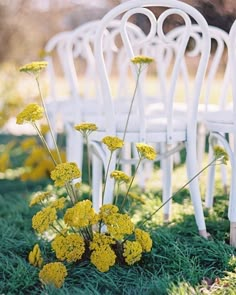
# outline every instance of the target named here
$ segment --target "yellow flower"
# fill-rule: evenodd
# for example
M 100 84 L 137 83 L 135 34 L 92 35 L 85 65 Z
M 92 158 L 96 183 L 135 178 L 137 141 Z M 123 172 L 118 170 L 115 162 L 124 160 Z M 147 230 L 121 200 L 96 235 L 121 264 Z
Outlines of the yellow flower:
M 71 208 L 67 209 L 64 216 L 64 220 L 67 225 L 70 226 L 78 228 L 85 227 L 91 225 L 93 225 L 97 223 L 99 219 L 99 217 L 96 213 L 92 207 L 92 202 L 89 200 L 85 200 L 78 202 L 76 205 Z
M 118 212 L 119 210 L 117 206 L 116 205 L 108 204 L 104 204 L 101 208 L 100 206 L 99 217 L 99 218 L 105 222 L 106 222 L 107 217 L 113 214 Z
M 38 244 L 34 244 L 36 245 L 34 246 L 32 252 L 31 250 L 28 256 L 28 259 L 30 264 L 36 267 L 41 267 L 43 263 L 43 260 L 40 249 Z
M 103 246 L 109 246 L 113 244 L 115 244 L 115 240 L 110 236 L 104 233 L 94 233 L 93 239 L 90 243 L 90 247 L 89 245 L 90 250 L 98 250 Z
M 76 163 L 72 162 L 67 162 L 69 163 L 62 163 L 57 165 L 55 169 L 51 172 L 51 179 L 55 181 L 55 186 L 57 186 L 61 187 L 65 185 L 70 181 L 74 179 L 79 178 L 81 175 L 79 168 L 78 168 Z
M 137 143 L 136 146 L 137 149 L 139 154 L 140 158 L 145 158 L 151 160 L 155 160 L 156 156 L 157 155 L 155 150 L 152 146 L 142 143 Z
M 43 284 L 48 285 L 52 284 L 53 285 L 57 288 L 59 288 L 63 285 L 65 277 L 67 276 L 67 271 L 65 266 L 60 262 L 53 262 L 45 265 L 39 273 L 39 277 Z
M 130 177 L 122 171 L 117 170 L 113 170 L 115 171 L 111 172 L 110 176 L 112 177 L 110 178 L 114 178 L 117 181 L 122 182 L 129 183 L 130 179 Z
M 150 252 L 152 247 L 152 239 L 151 239 L 149 234 L 146 232 L 140 229 L 135 229 L 135 235 L 136 241 L 137 241 L 141 244 L 142 250 L 142 251 L 146 252 Z
M 48 200 L 51 194 L 50 192 L 37 192 L 34 196 L 29 205 L 30 207 L 43 202 L 43 201 Z
M 82 124 L 75 125 L 74 128 L 78 131 L 82 133 L 84 135 L 88 135 L 92 132 L 97 130 L 99 128 L 95 125 L 97 124 L 91 123 L 80 123 Z
M 0 157 L 0 172 L 5 172 L 7 168 L 9 168 L 10 163 L 10 159 L 9 152 L 5 152 L 1 154 Z
M 143 197 L 141 197 L 136 194 L 132 192 L 129 192 L 128 195 L 129 197 L 142 203 L 143 204 L 145 204 L 145 201 L 141 198 Z
M 47 124 L 41 124 L 40 126 L 40 130 L 43 135 L 47 134 L 49 131 L 49 125 Z
M 154 60 L 154 58 L 146 56 L 145 56 L 139 55 L 141 56 L 135 56 L 135 57 L 131 59 L 131 62 L 135 64 L 149 64 L 153 62 Z
M 90 259 L 92 264 L 94 264 L 99 271 L 104 272 L 108 271 L 110 267 L 114 265 L 115 264 L 116 256 L 114 251 L 108 246 L 102 246 L 98 249 L 93 251 L 92 252 Z
M 223 164 L 227 164 L 227 162 L 229 159 L 227 152 L 220 146 L 219 145 L 215 145 L 213 148 L 215 158 L 216 158 L 222 161 Z
M 142 247 L 140 243 L 136 241 L 126 241 L 124 244 L 124 248 L 123 257 L 125 257 L 125 261 L 128 265 L 132 265 L 133 264 L 141 259 L 142 251 Z
M 132 234 L 134 229 L 134 225 L 131 220 L 129 216 L 126 214 L 125 214 L 116 213 L 109 216 L 107 216 L 106 221 L 107 229 L 111 236 L 118 240 L 122 240 L 123 239 L 125 235 L 129 235 Z
M 21 72 L 25 72 L 30 73 L 37 74 L 41 71 L 46 68 L 48 63 L 44 61 L 35 61 L 37 62 L 33 62 L 23 65 L 25 66 L 20 67 L 19 71 Z
M 110 151 L 114 151 L 115 150 L 123 147 L 124 143 L 124 141 L 117 137 L 109 136 L 107 136 L 103 138 L 102 141 L 108 148 Z
M 56 210 L 55 208 L 45 207 L 47 208 L 45 208 L 38 212 L 33 216 L 32 221 L 32 227 L 41 234 L 48 229 L 50 225 L 52 225 L 55 220 L 57 219 Z
M 30 123 L 34 122 L 43 118 L 43 108 L 37 104 L 35 103 L 31 103 L 33 104 L 29 104 L 22 112 L 20 112 L 17 116 L 16 124 L 23 124 L 26 122 L 30 122 Z
M 35 137 L 32 137 L 28 138 L 22 141 L 20 145 L 22 146 L 20 147 L 24 150 L 22 151 L 27 151 L 27 150 L 36 146 L 37 145 L 37 141 Z
M 54 201 L 51 203 L 50 203 L 49 207 L 54 208 L 57 210 L 63 209 L 65 205 L 66 198 L 62 197 L 60 198 L 59 199 Z
M 56 253 L 56 257 L 60 260 L 65 260 L 68 262 L 75 262 L 81 259 L 82 256 L 85 251 L 85 245 L 84 240 L 79 234 L 73 233 L 66 236 L 58 235 L 56 237 L 51 244 L 52 248 L 55 252 Z

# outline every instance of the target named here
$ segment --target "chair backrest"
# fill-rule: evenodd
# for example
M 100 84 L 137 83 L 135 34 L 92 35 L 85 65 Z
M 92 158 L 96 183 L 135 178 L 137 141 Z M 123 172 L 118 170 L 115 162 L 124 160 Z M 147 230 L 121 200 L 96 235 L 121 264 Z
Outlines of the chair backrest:
M 209 32 L 211 40 L 211 52 L 207 68 L 207 71 L 204 82 L 204 91 L 202 91 L 202 100 L 201 102 L 205 104 L 205 111 L 207 111 L 210 103 L 214 103 L 214 105 L 218 105 L 219 110 L 224 110 L 228 104 L 231 99 L 230 90 L 228 53 L 229 39 L 229 34 L 225 31 L 217 27 L 209 26 Z M 186 59 L 196 56 L 201 45 L 201 30 L 198 25 L 194 24 L 191 29 L 191 40 L 190 45 L 186 55 Z M 181 70 L 181 74 L 183 78 L 185 90 L 186 100 L 189 96 L 189 86 L 191 79 L 191 73 L 189 73 L 186 64 L 186 60 L 183 60 Z M 168 34 L 171 39 L 176 38 L 180 36 L 183 32 L 184 28 L 181 26 L 175 29 L 174 29 Z M 193 42 L 194 44 L 193 48 L 190 47 Z
M 132 0 L 114 8 L 104 16 L 99 25 L 96 33 L 95 44 L 95 56 L 101 87 L 102 96 L 106 110 L 106 124 L 108 133 L 115 134 L 117 125 L 116 127 L 115 113 L 110 84 L 110 78 L 104 60 L 104 43 L 108 38 L 107 28 L 110 22 L 115 19 L 120 18 L 119 34 L 122 41 L 122 45 L 125 49 L 126 57 L 129 60 L 137 54 L 137 48 L 144 48 L 144 44 L 149 44 L 158 37 L 158 45 L 157 50 L 159 50 L 161 58 L 169 49 L 174 52 L 174 58 L 171 62 L 171 71 L 163 71 L 170 76 L 167 92 L 165 98 L 166 114 L 168 123 L 167 126 L 167 141 L 171 143 L 173 128 L 173 104 L 176 94 L 176 84 L 181 71 L 181 65 L 184 58 L 191 35 L 192 19 L 198 24 L 201 34 L 201 46 L 198 51 L 199 57 L 197 60 L 197 69 L 194 78 L 193 89 L 191 92 L 191 102 L 187 113 L 188 119 L 187 128 L 194 130 L 196 123 L 198 102 L 208 60 L 210 51 L 210 38 L 207 24 L 204 18 L 196 9 L 189 5 L 176 0 Z M 150 29 L 147 35 L 138 43 L 134 43 L 128 34 L 126 26 L 128 21 L 138 16 L 143 15 L 148 21 L 150 25 Z M 179 21 L 180 19 L 184 25 L 185 29 L 181 35 L 177 38 L 170 40 L 164 30 L 164 25 L 172 16 Z M 140 129 L 141 138 L 145 133 L 145 121 L 144 117 L 145 109 L 145 96 L 141 93 L 145 88 L 142 82 L 139 86 L 137 106 L 139 111 L 140 121 Z M 156 17 L 149 7 L 162 8 L 160 15 Z M 136 76 L 136 66 L 130 63 L 130 66 L 135 80 Z M 145 141 L 145 138 L 140 139 Z
M 87 99 L 96 97 L 98 100 L 99 92 L 95 58 L 94 53 L 94 46 L 93 44 L 97 27 L 98 27 L 100 20 L 94 20 L 96 21 L 91 21 L 84 24 L 75 29 L 72 33 L 66 47 L 67 53 L 67 63 L 70 70 L 66 73 L 69 84 L 74 97 L 78 99 Z M 115 37 L 118 33 L 118 29 L 120 25 L 120 20 L 114 20 L 108 25 L 107 29 L 114 38 L 107 40 L 104 45 L 105 57 L 105 61 L 108 73 L 111 74 L 114 63 L 115 57 L 118 51 L 118 47 L 115 41 Z M 132 23 L 128 23 L 127 26 L 129 33 L 133 40 L 145 37 L 143 31 L 138 27 Z M 117 88 L 120 90 L 124 90 L 125 82 L 125 70 L 124 63 L 120 63 L 118 72 L 120 72 L 119 76 L 122 82 L 118 83 L 123 85 L 123 88 Z M 107 42 L 112 40 L 112 43 Z
M 69 95 L 69 87 L 65 79 L 65 75 L 68 71 L 67 57 L 65 55 L 65 49 L 71 33 L 70 31 L 60 32 L 55 35 L 49 40 L 45 46 L 44 50 L 45 54 L 44 60 L 48 62 L 47 71 L 49 88 L 48 95 L 48 100 L 53 101 L 59 99 L 63 96 L 63 98 Z M 59 86 L 63 83 L 63 88 Z
M 236 113 L 236 76 L 235 72 L 236 66 L 236 19 L 233 23 L 229 33 L 229 57 L 230 73 L 232 89 L 233 99 L 233 105 L 234 117 L 235 119 Z M 236 147 L 236 142 L 235 144 Z M 236 139 L 234 140 L 236 141 Z

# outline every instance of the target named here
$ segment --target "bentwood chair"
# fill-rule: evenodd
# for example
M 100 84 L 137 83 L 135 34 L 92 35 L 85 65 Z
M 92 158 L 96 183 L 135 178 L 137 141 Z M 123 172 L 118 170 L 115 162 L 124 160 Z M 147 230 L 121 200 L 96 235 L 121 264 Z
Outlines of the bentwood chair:
M 230 187 L 229 200 L 228 217 L 230 221 L 230 244 L 236 248 L 236 184 L 235 180 L 236 176 L 236 157 L 235 153 L 236 149 L 236 97 L 236 77 L 235 73 L 236 63 L 236 20 L 232 26 L 230 30 L 229 36 L 228 53 L 228 62 L 230 70 L 230 76 L 232 88 L 233 100 L 233 104 L 230 109 L 222 110 L 214 114 L 210 114 L 208 119 L 207 117 L 205 122 L 207 127 L 210 132 L 210 137 L 212 141 L 220 142 L 225 148 L 228 153 L 230 161 L 231 167 L 231 183 Z M 214 168 L 213 166 L 208 169 L 210 169 L 211 179 L 213 178 L 214 174 Z M 230 142 L 226 139 L 225 134 L 230 134 L 228 135 L 232 137 L 232 141 Z M 213 204 L 213 198 L 209 201 Z
M 159 143 L 167 150 L 179 143 L 184 143 L 187 151 L 186 162 L 188 179 L 192 178 L 197 172 L 196 140 L 197 134 L 197 111 L 199 98 L 209 56 L 210 50 L 210 37 L 207 24 L 204 18 L 196 9 L 189 5 L 175 0 L 132 0 L 114 8 L 104 16 L 98 26 L 94 43 L 95 49 L 95 57 L 103 102 L 105 110 L 103 119 L 100 123 L 98 132 L 92 133 L 90 138 L 93 149 L 93 200 L 95 208 L 99 208 L 102 202 L 107 203 L 113 203 L 113 192 L 114 184 L 113 179 L 108 179 L 103 201 L 101 196 L 102 180 L 102 167 L 106 169 L 110 155 L 101 142 L 102 138 L 107 135 L 116 136 L 123 138 L 124 132 L 125 120 L 117 113 L 113 98 L 114 94 L 111 90 L 111 77 L 108 73 L 104 59 L 104 43 L 113 44 L 112 37 L 107 28 L 112 20 L 120 18 L 119 34 L 122 46 L 125 50 L 126 60 L 129 60 L 139 53 L 139 49 L 145 44 L 150 44 L 154 39 L 159 38 L 159 44 L 157 48 L 161 55 L 169 50 L 174 52 L 170 68 L 165 72 L 169 77 L 167 91 L 164 101 L 162 116 L 149 116 L 145 109 L 147 105 L 145 92 L 148 88 L 146 76 L 138 86 L 138 94 L 134 102 L 135 110 L 131 117 L 125 137 L 125 142 L 134 144 L 138 142 Z M 176 116 L 173 107 L 176 96 L 176 84 L 181 71 L 181 66 L 191 34 L 192 20 L 198 24 L 201 32 L 201 47 L 199 45 L 198 58 L 193 59 L 197 65 L 187 106 L 185 116 Z M 195 212 L 195 216 L 199 232 L 205 238 L 207 235 L 198 180 L 196 177 L 189 185 L 191 197 Z M 134 43 L 127 32 L 127 22 L 132 19 L 140 18 L 141 14 L 150 26 L 150 30 L 140 44 Z M 182 35 L 172 40 L 168 39 L 165 33 L 165 23 L 172 18 L 177 19 L 186 27 Z M 163 190 L 168 190 L 171 185 L 171 163 L 167 159 L 166 168 L 169 180 Z M 136 67 L 130 61 L 130 68 L 134 81 L 136 78 Z M 159 17 L 155 16 L 150 7 L 161 8 Z M 111 162 L 108 174 L 115 169 L 116 159 L 114 158 Z

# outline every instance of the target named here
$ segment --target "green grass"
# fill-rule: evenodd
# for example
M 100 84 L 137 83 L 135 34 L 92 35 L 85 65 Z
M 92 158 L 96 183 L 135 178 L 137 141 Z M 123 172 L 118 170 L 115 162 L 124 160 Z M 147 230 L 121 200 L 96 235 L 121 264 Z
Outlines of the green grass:
M 27 206 L 33 192 L 44 189 L 48 184 L 49 180 L 43 180 L 36 182 L 21 182 L 12 170 L 7 172 L 13 176 L 6 178 L 1 174 L 0 186 L 0 294 L 79 294 L 83 295 L 116 294 L 140 294 L 145 295 L 168 294 L 172 295 L 199 294 L 235 294 L 236 282 L 236 250 L 229 245 L 229 222 L 227 218 L 227 204 L 228 196 L 224 195 L 219 181 L 217 186 L 214 212 L 205 210 L 207 228 L 211 235 L 210 240 L 205 240 L 198 235 L 188 190 L 186 189 L 177 195 L 173 202 L 173 214 L 172 221 L 168 224 L 163 224 L 161 209 L 151 221 L 147 222 L 146 227 L 150 232 L 153 240 L 153 250 L 144 256 L 140 263 L 133 266 L 114 266 L 108 273 L 101 273 L 92 265 L 87 262 L 79 263 L 67 266 L 69 274 L 62 288 L 58 290 L 52 287 L 43 287 L 38 280 L 38 269 L 30 265 L 27 260 L 28 253 L 36 242 L 39 242 L 42 252 L 46 254 L 47 245 L 38 240 L 31 226 L 31 219 L 36 210 Z M 147 204 L 142 206 L 137 204 L 132 210 L 135 222 L 140 222 L 144 217 L 153 212 L 161 203 L 160 188 L 156 189 L 155 184 L 160 177 L 158 167 L 148 185 L 148 193 L 143 194 Z M 176 170 L 174 178 L 175 189 L 185 182 L 184 168 L 180 165 Z M 21 162 L 22 156 L 17 154 L 14 158 L 14 165 Z M 8 138 L 3 138 L 2 143 L 6 143 Z M 201 182 L 204 183 L 204 174 Z M 139 192 L 138 188 L 134 189 Z

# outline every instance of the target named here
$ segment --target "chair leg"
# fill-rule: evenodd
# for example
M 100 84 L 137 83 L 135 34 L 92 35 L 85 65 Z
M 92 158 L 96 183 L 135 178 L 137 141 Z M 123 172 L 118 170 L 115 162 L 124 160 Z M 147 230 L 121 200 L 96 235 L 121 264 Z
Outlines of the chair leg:
M 83 138 L 81 134 L 73 129 L 73 128 L 69 123 L 67 124 L 66 125 L 66 157 L 68 162 L 73 162 L 77 163 L 78 167 L 81 169 L 82 169 L 83 161 Z
M 213 202 L 214 196 L 213 198 L 214 193 L 215 171 L 215 165 L 211 165 L 208 169 L 208 172 L 206 186 L 205 204 L 206 209 L 207 208 L 213 208 Z M 213 150 L 211 145 L 209 145 L 209 156 L 210 162 L 213 157 Z
M 231 179 L 231 184 L 230 191 L 229 202 L 228 217 L 230 221 L 230 245 L 233 245 L 231 246 L 236 247 L 236 186 L 235 182 L 236 172 L 236 159 L 231 159 L 232 168 Z
M 197 173 L 198 164 L 197 163 L 196 145 L 192 144 L 196 141 L 190 139 L 186 145 L 187 155 L 186 160 L 188 179 L 192 181 L 190 183 L 189 185 L 191 197 L 195 213 L 195 217 L 199 232 L 200 235 L 206 238 L 208 237 L 208 235 L 206 229 L 205 221 L 203 211 L 202 202 L 200 193 L 199 182 L 198 177 L 194 178 Z
M 93 207 L 96 212 L 99 212 L 99 210 L 102 205 L 102 174 L 103 166 L 102 161 L 97 155 L 93 154 L 92 157 L 92 190 L 93 188 L 92 195 Z
M 161 162 L 162 182 L 163 185 L 162 200 L 164 204 L 172 194 L 172 181 L 173 161 L 173 156 L 169 156 L 169 157 L 162 159 Z M 168 222 L 170 220 L 171 214 L 171 210 L 172 200 L 170 200 L 164 205 L 163 210 L 163 214 L 164 222 Z M 161 151 L 161 154 L 163 154 L 168 151 L 167 150 L 167 146 L 164 142 L 160 147 Z

